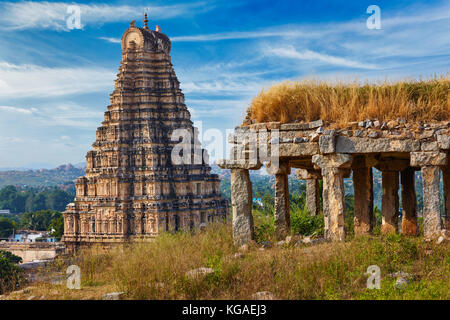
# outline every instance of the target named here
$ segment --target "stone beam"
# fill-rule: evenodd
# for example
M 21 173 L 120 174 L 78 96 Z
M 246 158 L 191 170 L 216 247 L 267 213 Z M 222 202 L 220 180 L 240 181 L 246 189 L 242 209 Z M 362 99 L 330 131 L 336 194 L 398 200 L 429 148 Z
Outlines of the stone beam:
M 252 212 L 252 187 L 249 175 L 249 171 L 244 169 L 231 169 L 231 190 L 232 212 L 233 215 L 232 220 L 233 238 L 235 246 L 240 246 L 254 239 L 254 226 Z
M 402 171 L 409 167 L 410 165 L 410 160 L 406 159 L 380 159 L 378 163 L 374 167 L 380 171 Z
M 382 174 L 382 221 L 381 232 L 386 234 L 387 233 L 397 232 L 399 204 L 398 190 L 399 186 L 399 175 L 398 171 L 383 171 Z
M 372 168 L 366 166 L 365 156 L 361 156 L 354 159 L 352 164 L 353 170 L 354 202 L 354 227 L 355 235 L 359 235 L 368 234 L 372 231 L 374 222 L 373 209 L 373 183 Z
M 341 153 L 374 153 L 397 152 L 407 152 L 420 151 L 420 141 L 412 139 L 397 140 L 385 138 L 374 139 L 370 138 L 347 137 L 345 136 L 336 136 L 336 152 Z
M 344 240 L 345 238 L 344 220 L 345 206 L 345 197 L 343 178 L 343 171 L 342 169 L 350 167 L 352 159 L 348 154 L 331 154 L 329 155 L 314 155 L 312 161 L 314 164 L 321 168 L 323 180 L 323 204 L 325 231 L 325 238 L 333 240 Z
M 416 207 L 417 202 L 415 188 L 415 170 L 411 167 L 409 167 L 402 171 L 401 172 L 401 181 L 402 203 L 402 216 L 401 233 L 407 235 L 416 236 L 418 232 Z

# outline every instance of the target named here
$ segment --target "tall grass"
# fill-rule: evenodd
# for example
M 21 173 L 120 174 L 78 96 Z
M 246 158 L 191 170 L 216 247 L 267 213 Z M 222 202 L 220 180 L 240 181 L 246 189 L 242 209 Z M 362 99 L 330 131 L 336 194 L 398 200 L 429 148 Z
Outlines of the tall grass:
M 381 121 L 400 118 L 415 121 L 450 120 L 450 79 L 447 75 L 427 80 L 413 81 L 385 82 L 378 84 L 360 83 L 356 81 L 348 83 L 340 82 L 332 83 L 315 80 L 306 80 L 299 82 L 288 81 L 274 85 L 267 90 L 263 90 L 252 101 L 248 111 L 250 118 L 259 122 L 279 121 L 283 123 L 298 121 L 312 121 L 320 119 L 341 125 L 345 125 L 349 122 L 370 119 L 377 119 Z
M 255 292 L 269 291 L 280 299 L 450 299 L 449 285 L 450 263 L 448 243 L 438 244 L 424 242 L 422 238 L 409 238 L 398 235 L 375 237 L 360 237 L 338 243 L 327 243 L 311 246 L 286 245 L 262 251 L 253 246 L 239 258 L 233 255 L 239 250 L 233 246 L 230 225 L 216 225 L 208 230 L 193 235 L 186 233 L 162 235 L 150 243 L 132 244 L 107 251 L 96 248 L 83 250 L 75 261 L 81 268 L 82 290 L 69 290 L 63 285 L 37 285 L 30 294 L 38 297 L 45 295 L 46 299 L 100 299 L 104 293 L 123 290 L 126 299 L 249 299 Z M 381 267 L 381 290 L 366 289 L 367 267 L 374 264 Z M 410 272 L 415 277 L 402 291 L 395 288 L 395 279 L 387 275 L 398 271 Z M 213 273 L 195 278 L 188 277 L 185 272 L 200 267 L 213 268 Z

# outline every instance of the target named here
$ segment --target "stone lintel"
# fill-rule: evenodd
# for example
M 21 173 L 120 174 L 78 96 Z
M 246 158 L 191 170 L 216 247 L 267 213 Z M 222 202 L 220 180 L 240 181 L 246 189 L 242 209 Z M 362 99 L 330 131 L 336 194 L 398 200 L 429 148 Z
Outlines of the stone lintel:
M 352 158 L 350 155 L 341 153 L 333 153 L 335 154 L 325 155 L 319 155 L 317 154 L 312 157 L 312 163 L 323 169 L 324 168 L 328 167 L 335 168 L 351 168 Z
M 321 120 L 318 120 L 307 123 L 295 123 L 281 124 L 280 127 L 280 131 L 286 131 L 290 130 L 294 131 L 299 130 L 303 131 L 304 130 L 308 130 L 317 128 L 323 126 L 323 121 Z
M 319 144 L 316 142 L 304 142 L 302 143 L 283 143 L 279 145 L 279 156 L 285 158 L 292 157 L 311 156 L 317 154 L 319 154 Z
M 241 161 L 232 161 L 225 159 L 220 159 L 217 161 L 217 165 L 222 169 L 238 169 L 253 170 L 257 170 L 261 168 L 262 167 L 262 163 L 258 161 L 257 162 L 256 164 L 251 162 L 247 160 Z
M 370 138 L 349 137 L 343 136 L 336 136 L 336 146 L 335 148 L 337 153 L 374 153 L 397 152 L 407 152 L 420 151 L 420 141 L 413 139 L 407 139 L 401 140 L 385 138 L 374 139 Z
M 410 161 L 406 159 L 381 159 L 374 167 L 380 171 L 400 171 L 404 170 L 408 167 L 410 166 Z
M 316 170 L 300 169 L 296 169 L 295 172 L 298 178 L 298 179 L 303 180 L 316 179 L 320 179 L 322 178 L 320 170 Z
M 410 165 L 414 167 L 433 166 L 445 166 L 447 163 L 447 154 L 445 153 L 433 151 L 430 151 L 426 152 L 411 152 Z

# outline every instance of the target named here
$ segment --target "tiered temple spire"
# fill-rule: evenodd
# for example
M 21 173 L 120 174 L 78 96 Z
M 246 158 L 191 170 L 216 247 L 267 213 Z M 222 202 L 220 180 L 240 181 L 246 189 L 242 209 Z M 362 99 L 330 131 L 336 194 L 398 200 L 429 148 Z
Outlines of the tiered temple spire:
M 166 231 L 188 230 L 227 217 L 228 203 L 220 197 L 220 182 L 218 176 L 210 173 L 211 167 L 202 159 L 198 164 L 173 164 L 171 158 L 172 149 L 178 142 L 171 139 L 172 132 L 176 129 L 185 129 L 193 134 L 192 140 L 198 140 L 180 88 L 180 84 L 172 67 L 170 54 L 171 42 L 165 34 L 148 29 L 146 14 L 145 27 L 140 29 L 132 22 L 122 38 L 122 61 L 112 94 L 101 126 L 97 129 L 96 140 L 86 157 L 87 162 L 86 175 L 76 180 L 77 193 L 74 203 L 69 204 L 64 214 L 65 222 L 65 233 L 63 239 L 69 249 L 92 243 L 121 242 L 132 239 L 148 239 Z

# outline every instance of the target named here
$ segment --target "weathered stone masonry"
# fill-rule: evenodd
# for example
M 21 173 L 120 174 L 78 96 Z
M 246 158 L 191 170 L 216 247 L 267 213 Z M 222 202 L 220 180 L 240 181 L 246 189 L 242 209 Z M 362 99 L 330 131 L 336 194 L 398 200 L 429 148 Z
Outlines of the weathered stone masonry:
M 381 229 L 383 233 L 398 232 L 400 227 L 402 233 L 409 235 L 416 235 L 418 231 L 414 183 L 415 171 L 420 170 L 423 178 L 423 201 L 424 235 L 428 238 L 438 236 L 443 229 L 448 229 L 450 210 L 450 174 L 448 158 L 450 147 L 449 122 L 425 124 L 409 124 L 405 121 L 391 121 L 382 125 L 377 121 L 367 121 L 349 124 L 347 128 L 340 130 L 326 130 L 323 122 L 320 120 L 309 123 L 296 123 L 282 124 L 275 122 L 244 125 L 237 128 L 228 141 L 234 144 L 231 158 L 219 161 L 219 167 L 231 170 L 232 180 L 233 229 L 235 244 L 240 245 L 253 239 L 253 223 L 251 209 L 252 189 L 247 170 L 256 170 L 265 165 L 269 174 L 275 174 L 275 223 L 277 236 L 281 239 L 289 233 L 289 205 L 287 177 L 292 168 L 296 168 L 298 177 L 307 181 L 307 208 L 311 214 L 317 214 L 320 208 L 318 189 L 318 180 L 323 179 L 323 207 L 325 230 L 325 238 L 332 240 L 343 240 L 345 236 L 344 222 L 345 206 L 343 179 L 352 173 L 355 193 L 355 234 L 359 235 L 371 233 L 374 225 L 373 208 L 373 185 L 372 168 L 376 168 L 382 172 L 382 224 Z M 440 193 L 439 184 L 441 170 L 443 175 L 445 203 L 445 215 L 442 223 L 440 208 Z M 267 160 L 266 151 L 261 145 L 270 150 L 278 150 L 278 167 Z M 401 189 L 403 213 L 401 223 L 399 220 L 399 179 L 401 183 Z M 246 138 L 250 133 L 258 143 L 256 148 Z
M 201 149 L 179 83 L 171 63 L 170 51 L 171 45 L 169 38 L 158 30 L 154 31 L 146 27 L 138 28 L 133 21 L 122 37 L 122 61 L 111 98 L 111 104 L 105 114 L 102 126 L 98 128 L 93 150 L 88 152 L 86 158 L 87 162 L 86 175 L 76 180 L 76 197 L 74 203 L 69 204 L 64 214 L 65 228 L 63 240 L 69 250 L 94 243 L 111 243 L 150 239 L 164 231 L 190 230 L 226 217 L 228 210 L 228 203 L 220 197 L 220 182 L 218 176 L 211 173 L 211 169 L 201 156 L 205 151 Z M 196 155 L 200 154 L 200 161 L 178 164 L 171 163 L 171 152 L 178 142 L 171 139 L 172 132 L 177 129 L 187 129 L 196 143 L 192 153 L 182 156 L 195 160 Z M 200 153 L 193 152 L 200 147 Z

